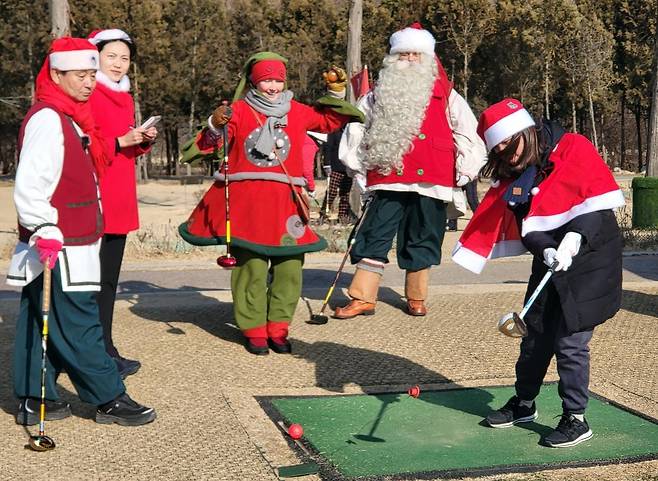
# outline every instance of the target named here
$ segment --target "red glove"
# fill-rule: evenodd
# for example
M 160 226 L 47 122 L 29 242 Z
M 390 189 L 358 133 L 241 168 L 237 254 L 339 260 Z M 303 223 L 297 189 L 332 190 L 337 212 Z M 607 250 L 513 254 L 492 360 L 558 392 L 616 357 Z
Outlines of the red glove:
M 39 238 L 35 242 L 40 261 L 45 265 L 47 264 L 50 269 L 54 268 L 58 258 L 58 254 L 64 245 L 59 240 Z

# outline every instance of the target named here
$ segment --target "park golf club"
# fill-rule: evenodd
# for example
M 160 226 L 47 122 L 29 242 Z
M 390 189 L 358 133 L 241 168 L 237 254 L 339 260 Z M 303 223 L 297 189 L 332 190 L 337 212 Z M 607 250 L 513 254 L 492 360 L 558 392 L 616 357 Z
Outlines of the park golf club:
M 222 128 L 223 134 L 223 167 L 225 187 L 225 201 L 226 223 L 226 254 L 217 258 L 217 264 L 222 268 L 230 270 L 235 268 L 237 264 L 237 259 L 230 254 L 231 235 L 231 231 L 229 207 L 229 181 L 228 136 L 228 130 L 227 123 L 224 123 Z M 228 101 L 226 100 L 222 101 L 223 106 L 228 106 Z
M 350 234 L 348 246 L 338 269 L 335 275 L 333 282 L 326 295 L 320 311 L 318 314 L 312 314 L 307 324 L 322 325 L 328 323 L 328 317 L 324 313 L 333 292 L 337 284 L 338 280 L 353 246 L 355 242 L 356 236 L 365 218 L 372 201 L 374 194 L 373 194 L 367 198 L 363 207 L 361 215 Z
M 556 260 L 551 266 L 539 283 L 537 287 L 528 300 L 520 313 L 512 312 L 504 315 L 498 322 L 498 330 L 507 336 L 515 338 L 527 336 L 528 332 L 524 318 L 538 296 L 548 282 L 557 267 L 558 263 Z
M 38 435 L 30 436 L 29 443 L 25 446 L 33 451 L 41 452 L 51 450 L 56 447 L 54 440 L 45 434 L 45 395 L 46 373 L 47 346 L 48 334 L 48 319 L 50 307 L 51 287 L 51 270 L 48 264 L 50 260 L 47 260 L 44 266 L 43 277 L 42 310 L 42 349 L 41 372 L 41 393 L 40 406 L 39 429 Z

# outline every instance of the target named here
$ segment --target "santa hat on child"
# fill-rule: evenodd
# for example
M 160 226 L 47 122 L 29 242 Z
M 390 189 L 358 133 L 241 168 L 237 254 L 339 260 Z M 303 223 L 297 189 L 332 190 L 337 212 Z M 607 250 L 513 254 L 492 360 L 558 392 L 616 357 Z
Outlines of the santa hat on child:
M 507 98 L 497 103 L 492 105 L 482 112 L 479 121 L 477 131 L 479 135 L 485 142 L 488 151 L 491 151 L 496 145 L 529 127 L 535 126 L 535 122 L 529 113 L 518 100 L 511 98 Z
M 68 37 L 64 37 L 53 42 L 48 56 L 49 68 L 62 71 L 83 70 L 98 70 L 99 66 L 99 53 L 96 47 L 85 39 Z
M 395 32 L 390 37 L 390 54 L 406 52 L 414 52 L 426 54 L 432 56 L 436 53 L 434 52 L 435 44 L 435 40 L 430 32 L 422 28 L 421 23 L 415 22 L 411 26 Z

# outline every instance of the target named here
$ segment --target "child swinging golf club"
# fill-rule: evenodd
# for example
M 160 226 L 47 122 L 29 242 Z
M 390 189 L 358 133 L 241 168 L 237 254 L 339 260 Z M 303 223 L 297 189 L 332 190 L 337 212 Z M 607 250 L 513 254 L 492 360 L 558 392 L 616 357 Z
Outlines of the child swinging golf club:
M 556 357 L 559 380 L 558 390 L 562 401 L 562 415 L 557 427 L 541 441 L 548 447 L 570 447 L 592 438 L 592 432 L 584 415 L 587 406 L 590 363 L 589 346 L 594 327 L 613 317 L 620 307 L 622 239 L 613 210 L 624 205 L 624 197 L 605 163 L 591 143 L 584 136 L 566 132 L 555 122 L 547 121 L 537 124 L 517 99 L 505 99 L 485 110 L 479 119 L 478 132 L 485 141 L 489 154 L 488 161 L 481 171 L 482 175 L 495 180 L 453 251 L 453 260 L 475 273 L 481 272 L 487 259 L 523 253 L 527 248 L 534 256 L 526 297 L 528 301 L 544 277 L 546 284 L 523 317 L 528 331 L 521 341 L 519 358 L 516 364 L 516 394 L 502 407 L 487 416 L 486 423 L 493 428 L 503 428 L 535 420 L 539 416 L 535 402 L 552 357 Z M 553 274 L 546 277 L 548 266 L 552 266 Z

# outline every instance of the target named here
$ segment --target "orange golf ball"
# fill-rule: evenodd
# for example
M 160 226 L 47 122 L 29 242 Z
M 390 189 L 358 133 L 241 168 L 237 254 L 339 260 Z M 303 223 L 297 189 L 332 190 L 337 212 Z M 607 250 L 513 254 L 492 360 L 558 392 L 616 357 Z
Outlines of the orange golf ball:
M 288 429 L 288 434 L 289 434 L 291 438 L 296 440 L 301 438 L 302 437 L 304 432 L 302 426 L 299 424 L 294 423 L 296 424 L 291 424 Z
M 414 386 L 409 388 L 408 392 L 409 396 L 413 397 L 414 398 L 418 398 L 420 394 L 420 387 L 417 385 Z

